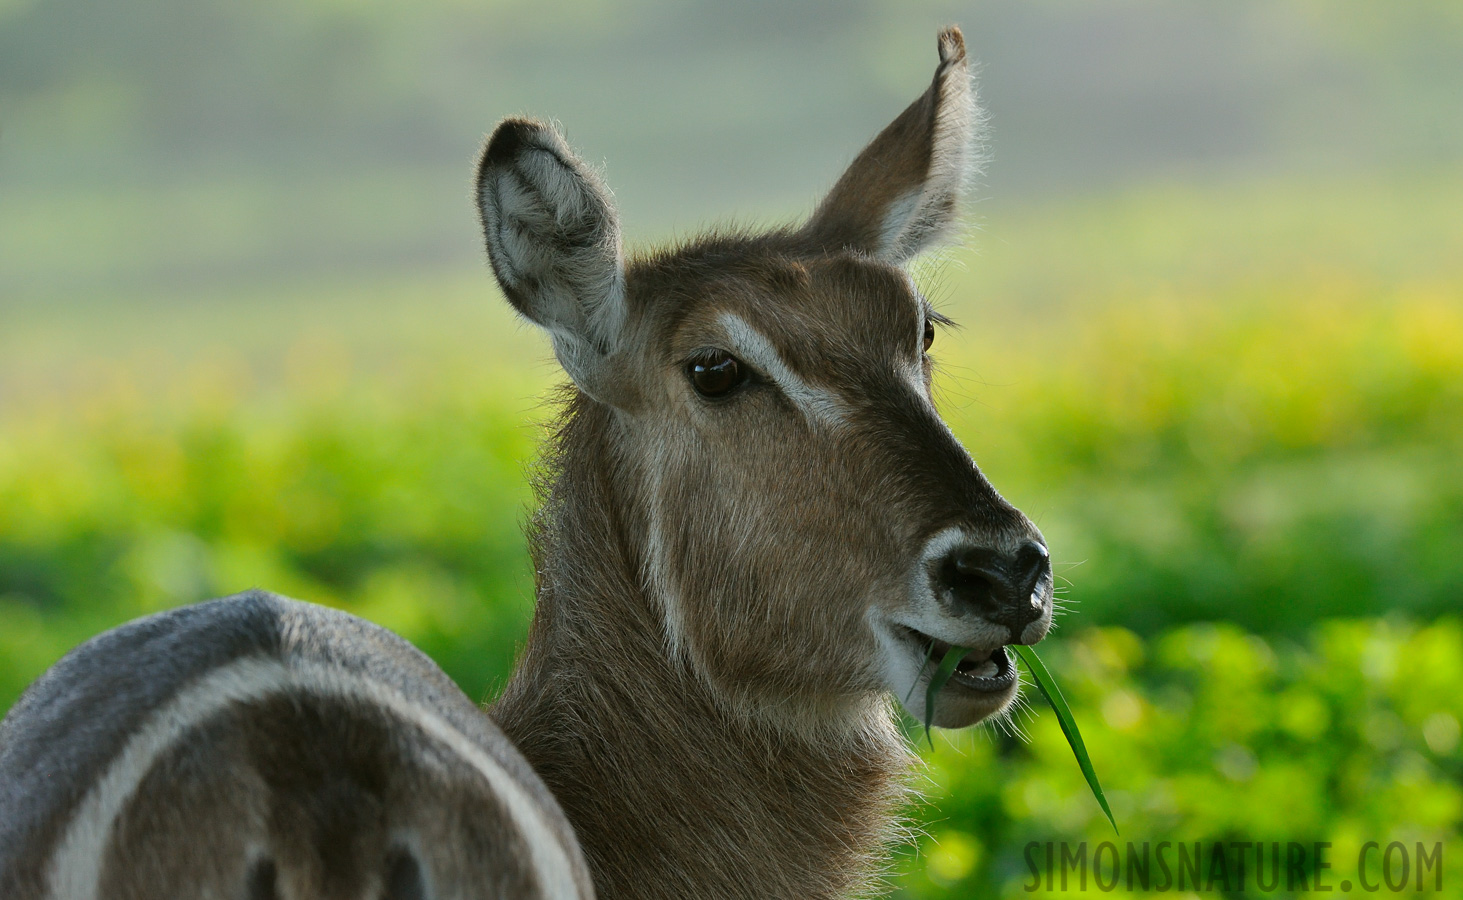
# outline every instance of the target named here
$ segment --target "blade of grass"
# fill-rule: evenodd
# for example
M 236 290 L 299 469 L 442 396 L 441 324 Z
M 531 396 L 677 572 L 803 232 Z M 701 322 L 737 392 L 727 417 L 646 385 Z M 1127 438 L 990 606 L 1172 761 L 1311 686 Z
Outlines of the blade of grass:
M 929 663 L 934 651 L 934 645 L 932 641 L 928 646 L 926 654 L 917 673 L 915 681 L 911 685 L 904 702 L 907 707 L 917 686 L 919 677 L 923 674 Z
M 936 696 L 949 680 L 962 659 L 970 652 L 970 647 L 952 646 L 943 656 L 936 671 L 932 676 L 927 687 L 924 722 L 927 741 L 933 750 L 931 727 Z
M 1053 710 L 1091 790 L 1116 833 L 1120 833 L 1100 785 L 1086 748 L 1071 712 L 1054 679 L 1031 647 L 1022 645 L 1011 645 L 1030 671 L 1037 686 Z

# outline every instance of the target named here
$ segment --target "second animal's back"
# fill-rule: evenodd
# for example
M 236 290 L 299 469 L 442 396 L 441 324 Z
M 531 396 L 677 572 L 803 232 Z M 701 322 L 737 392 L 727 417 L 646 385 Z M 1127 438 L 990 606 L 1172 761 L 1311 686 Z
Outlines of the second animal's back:
M 196 896 L 267 898 L 591 897 L 589 876 L 570 827 L 543 784 L 489 718 L 426 657 L 395 634 L 346 614 L 257 591 L 143 618 L 97 637 L 69 653 L 24 694 L 0 726 L 0 893 L 11 900 Z

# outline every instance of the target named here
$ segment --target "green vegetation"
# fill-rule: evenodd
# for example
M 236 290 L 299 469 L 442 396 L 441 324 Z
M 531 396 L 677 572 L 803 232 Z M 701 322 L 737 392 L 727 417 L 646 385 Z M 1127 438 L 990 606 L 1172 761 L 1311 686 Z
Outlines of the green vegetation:
M 1318 624 L 1302 639 L 1266 637 L 1223 624 L 1184 625 L 1147 641 L 1125 628 L 1096 628 L 1044 641 L 1041 653 L 1060 676 L 1094 760 L 1108 779 L 1107 795 L 1123 833 L 1117 840 L 1071 758 L 1066 740 L 1052 715 L 1024 713 L 1016 718 L 1030 742 L 988 732 L 940 733 L 921 810 L 925 835 L 918 850 L 902 859 L 902 896 L 914 898 L 1021 897 L 1033 879 L 1024 855 L 1028 842 L 1090 842 L 1113 841 L 1126 852 L 1126 843 L 1268 841 L 1331 842 L 1331 888 L 1357 876 L 1355 862 L 1365 841 L 1443 842 L 1444 891 L 1426 896 L 1461 896 L 1456 860 L 1463 849 L 1463 764 L 1458 725 L 1463 719 L 1463 622 L 1451 617 L 1422 627 L 1385 620 L 1336 620 Z M 1044 847 L 1035 854 L 1045 891 Z M 1087 890 L 1098 892 L 1090 869 Z

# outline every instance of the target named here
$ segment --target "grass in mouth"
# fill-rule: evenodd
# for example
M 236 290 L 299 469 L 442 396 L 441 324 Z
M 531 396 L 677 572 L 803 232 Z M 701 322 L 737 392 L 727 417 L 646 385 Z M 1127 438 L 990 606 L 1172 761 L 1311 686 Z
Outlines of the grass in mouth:
M 1022 645 L 1010 645 L 1025 664 L 1038 688 L 1054 712 L 1086 780 L 1102 810 L 1117 834 L 1118 829 L 1073 716 L 1053 677 L 1031 647 Z M 970 652 L 970 648 L 952 646 L 944 655 L 927 685 L 924 721 L 926 737 L 933 748 L 930 730 L 936 696 L 949 680 L 962 659 Z M 933 644 L 925 662 L 926 667 L 933 651 Z

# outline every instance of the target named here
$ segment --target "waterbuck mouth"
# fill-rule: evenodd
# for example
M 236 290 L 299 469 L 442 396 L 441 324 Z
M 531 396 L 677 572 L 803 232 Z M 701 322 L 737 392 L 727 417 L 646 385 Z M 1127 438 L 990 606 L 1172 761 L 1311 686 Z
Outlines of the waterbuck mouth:
M 959 663 L 943 690 L 947 691 L 953 688 L 988 693 L 1000 693 L 1009 690 L 1015 682 L 1015 668 L 1005 646 L 1001 645 L 989 650 L 973 649 Z M 930 675 L 951 648 L 951 644 L 906 627 L 907 637 L 918 648 L 921 659 L 928 659 L 926 670 Z

